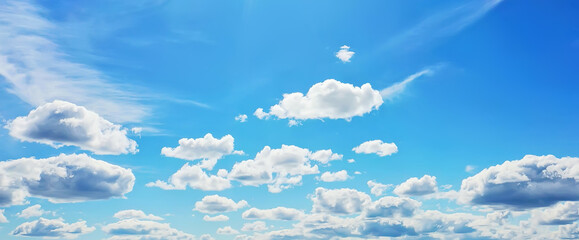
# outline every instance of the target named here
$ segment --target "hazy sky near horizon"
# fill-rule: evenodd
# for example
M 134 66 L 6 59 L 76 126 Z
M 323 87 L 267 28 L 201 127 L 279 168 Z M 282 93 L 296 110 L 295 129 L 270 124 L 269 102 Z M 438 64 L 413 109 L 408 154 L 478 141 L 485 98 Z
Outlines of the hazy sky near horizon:
M 0 239 L 43 238 L 132 240 L 140 239 L 579 239 L 579 2 L 570 0 L 552 1 L 479 0 L 347 1 L 275 1 L 253 0 L 236 1 L 176 0 L 80 1 L 0 0 L 0 217 Z

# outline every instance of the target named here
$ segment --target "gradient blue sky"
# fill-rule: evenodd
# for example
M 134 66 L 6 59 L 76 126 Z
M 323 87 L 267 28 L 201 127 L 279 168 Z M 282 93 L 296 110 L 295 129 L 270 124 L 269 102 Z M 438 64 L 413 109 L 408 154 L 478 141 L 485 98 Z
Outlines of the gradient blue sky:
M 570 0 L 552 1 L 479 0 L 467 1 L 300 1 L 164 1 L 14 1 L 0 1 L 0 116 L 4 127 L 0 129 L 0 210 L 0 239 L 19 239 L 27 235 L 96 239 L 189 239 L 193 235 L 198 239 L 309 239 L 398 237 L 402 239 L 506 239 L 579 238 L 579 93 L 579 2 Z M 32 168 L 22 158 L 44 159 L 61 155 L 77 158 L 83 153 L 94 159 L 132 171 L 134 186 L 126 185 L 121 193 L 100 189 L 105 196 L 74 200 L 75 193 L 98 185 L 104 177 L 96 175 L 72 186 L 65 183 L 81 174 L 52 179 L 53 190 L 31 188 L 46 178 L 22 180 L 9 163 Z M 176 148 L 182 138 L 201 139 L 209 132 L 217 139 L 231 134 L 237 154 L 228 149 L 213 168 L 200 170 L 230 183 L 232 187 L 217 190 L 197 189 L 166 190 L 146 184 L 160 180 L 165 182 L 185 164 L 196 166 L 204 157 L 170 157 L 160 153 L 163 147 Z M 252 159 L 267 146 L 280 150 L 284 144 L 306 149 L 306 164 L 319 168 L 315 174 L 293 174 L 302 180 L 277 193 L 268 191 L 268 182 L 247 187 L 232 174 L 235 164 Z M 291 93 L 307 93 L 314 86 L 327 87 L 325 79 L 336 79 L 338 86 L 355 92 L 368 82 L 381 103 L 353 102 L 352 98 L 371 93 L 354 92 L 311 101 L 288 110 L 289 118 L 273 113 L 263 120 L 253 114 L 259 107 L 267 112 Z M 80 118 L 81 130 L 42 122 L 62 118 L 51 106 L 66 109 L 82 107 L 95 118 L 114 124 L 119 135 L 113 139 L 92 139 L 102 145 L 90 147 L 74 134 L 86 135 L 86 129 L 102 131 L 95 121 Z M 271 209 L 278 207 L 292 208 L 303 213 L 291 221 L 242 217 L 250 208 Z M 231 199 L 240 207 L 234 211 L 206 213 L 192 209 L 206 196 L 217 195 Z M 385 155 L 357 153 L 352 149 L 372 139 L 395 144 L 398 150 Z M 109 230 L 123 221 L 147 225 L 163 223 L 161 229 L 179 231 L 179 236 L 151 231 Z M 382 201 L 390 203 L 400 201 L 421 203 L 420 208 L 397 205 L 389 209 L 406 213 L 370 217 L 370 211 Z M 138 151 L 98 152 L 118 145 L 117 139 L 136 141 Z M 112 215 L 132 208 L 164 219 L 131 217 L 121 220 Z M 341 156 L 328 164 L 313 160 L 313 152 L 328 149 Z M 39 223 L 39 218 L 55 220 L 61 226 L 47 232 L 25 226 Z M 52 116 L 34 122 L 16 124 L 36 109 Z M 348 177 L 334 182 L 323 181 L 322 173 L 346 170 Z M 371 194 L 369 180 L 390 186 L 381 194 Z M 22 210 L 37 204 L 45 211 L 23 218 Z M 242 232 L 244 224 L 263 221 L 266 228 Z M 228 215 L 228 221 L 204 222 L 203 216 Z M 343 45 L 354 54 L 348 60 L 336 57 Z M 296 160 L 272 156 L 263 159 L 271 164 Z M 6 194 L 22 190 L 26 196 L 24 202 Z M 79 233 L 65 228 L 76 223 L 83 226 Z M 239 231 L 235 234 L 224 234 L 227 226 Z M 329 108 L 337 110 L 326 115 L 315 115 Z M 291 112 L 301 110 L 310 111 L 297 117 Z M 247 120 L 242 122 L 234 118 L 245 113 Z M 56 147 L 66 137 L 68 146 Z M 194 154 L 203 155 L 202 149 L 193 149 Z M 554 176 L 544 173 L 559 168 Z M 435 221 L 436 229 L 424 227 Z M 17 134 L 17 125 L 26 129 Z M 316 224 L 305 224 L 322 217 Z

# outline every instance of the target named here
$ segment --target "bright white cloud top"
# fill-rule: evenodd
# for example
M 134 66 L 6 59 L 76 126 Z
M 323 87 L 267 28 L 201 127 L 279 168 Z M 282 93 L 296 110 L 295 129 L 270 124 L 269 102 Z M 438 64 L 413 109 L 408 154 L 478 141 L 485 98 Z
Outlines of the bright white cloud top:
M 353 148 L 352 150 L 357 153 L 372 154 L 376 154 L 382 157 L 391 155 L 399 151 L 395 143 L 385 143 L 380 140 L 372 140 L 363 143 L 358 146 Z
M 394 191 L 397 195 L 406 196 L 419 196 L 434 193 L 438 190 L 437 186 L 436 177 L 427 175 L 425 175 L 419 179 L 415 177 L 409 179 L 395 188 Z
M 108 240 L 121 240 L 119 239 L 128 240 L 151 239 L 182 240 L 195 240 L 194 235 L 186 233 L 171 227 L 169 223 L 161 223 L 156 221 L 133 219 L 125 219 L 117 222 L 106 225 L 102 227 L 102 231 L 112 236 Z
M 225 177 L 228 172 L 222 169 L 219 171 L 223 174 L 213 175 L 209 175 L 199 166 L 187 163 L 169 178 L 168 182 L 159 180 L 145 184 L 148 187 L 157 187 L 166 190 L 184 190 L 188 187 L 201 190 L 210 191 L 220 191 L 226 189 L 231 188 L 231 181 Z
M 23 158 L 15 160 L 0 162 L 0 206 L 20 205 L 26 203 L 26 197 L 33 197 L 46 199 L 54 203 L 66 203 L 106 199 L 116 197 L 122 197 L 133 189 L 135 178 L 131 170 L 99 160 L 94 159 L 84 154 L 76 154 L 68 155 L 62 154 L 58 156 L 43 159 L 29 158 Z
M 266 119 L 273 116 L 279 119 L 292 119 L 296 120 L 319 119 L 344 119 L 349 121 L 356 116 L 361 116 L 379 108 L 384 103 L 379 91 L 373 89 L 369 82 L 359 87 L 347 83 L 343 83 L 333 79 L 328 79 L 323 82 L 314 84 L 305 95 L 299 92 L 284 94 L 282 100 L 277 104 L 270 107 L 269 112 L 265 112 L 262 108 L 258 108 L 254 114 L 260 119 Z
M 350 62 L 350 60 L 353 56 L 356 53 L 354 52 L 349 50 L 350 48 L 349 46 L 345 45 L 344 44 L 336 54 L 336 57 L 340 59 L 342 62 L 347 63 L 345 62 Z
M 179 140 L 179 146 L 175 148 L 167 147 L 162 147 L 161 154 L 169 157 L 173 157 L 188 160 L 197 160 L 201 159 L 203 160 L 198 166 L 211 170 L 215 165 L 219 159 L 226 155 L 235 154 L 243 154 L 243 151 L 234 151 L 234 138 L 230 135 L 225 136 L 220 139 L 214 138 L 212 134 L 208 133 L 202 138 L 192 139 L 194 138 L 183 138 Z
M 130 209 L 128 210 L 123 210 L 118 212 L 113 215 L 114 218 L 121 219 L 143 219 L 147 220 L 160 221 L 164 220 L 163 218 L 156 216 L 152 214 L 146 214 L 141 210 Z
M 333 172 L 324 172 L 318 179 L 321 181 L 326 182 L 330 182 L 345 181 L 349 179 L 351 177 L 347 174 L 349 173 L 345 170 L 339 170 L 341 171 Z
M 50 145 L 54 147 L 59 147 L 64 145 L 81 147 L 79 148 L 93 152 L 96 154 L 110 154 L 117 155 L 137 152 L 137 143 L 133 140 L 127 137 L 128 130 L 119 125 L 114 124 L 106 120 L 95 113 L 83 107 L 64 101 L 56 100 L 50 103 L 47 103 L 31 111 L 27 116 L 19 117 L 9 122 L 6 127 L 9 129 L 10 135 L 23 141 L 36 142 Z
M 203 213 L 207 213 L 211 214 L 228 212 L 235 211 L 248 206 L 248 203 L 244 200 L 239 201 L 237 203 L 231 199 L 217 195 L 210 195 L 205 197 L 200 201 L 196 202 L 195 205 L 194 211 L 198 211 Z
M 41 206 L 42 205 L 37 204 L 32 206 L 31 206 L 24 209 L 19 213 L 16 215 L 20 218 L 27 218 L 38 217 L 43 215 L 52 213 L 53 212 L 43 210 Z

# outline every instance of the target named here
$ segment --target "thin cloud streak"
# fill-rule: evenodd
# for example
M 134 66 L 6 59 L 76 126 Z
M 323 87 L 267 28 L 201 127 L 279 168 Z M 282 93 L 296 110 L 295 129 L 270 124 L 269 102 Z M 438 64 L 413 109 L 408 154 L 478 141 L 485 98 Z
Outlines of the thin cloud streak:
M 403 92 L 408 84 L 420 77 L 426 75 L 430 75 L 434 73 L 434 72 L 433 68 L 426 68 L 426 69 L 411 75 L 402 81 L 394 84 L 389 87 L 385 88 L 380 91 L 380 94 L 384 100 L 391 100 Z
M 383 49 L 390 49 L 402 46 L 406 48 L 414 48 L 423 45 L 429 41 L 436 39 L 453 35 L 464 29 L 478 20 L 491 10 L 500 4 L 504 0 L 479 0 L 477 1 L 473 1 L 446 10 L 428 17 L 414 26 L 393 38 L 384 45 Z

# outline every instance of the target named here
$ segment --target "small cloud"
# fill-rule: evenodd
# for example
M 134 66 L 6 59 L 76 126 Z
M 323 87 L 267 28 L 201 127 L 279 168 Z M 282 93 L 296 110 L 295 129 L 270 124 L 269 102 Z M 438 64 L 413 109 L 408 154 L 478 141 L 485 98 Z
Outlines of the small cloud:
M 340 50 L 336 53 L 336 57 L 340 59 L 343 63 L 350 62 L 350 60 L 355 53 L 355 52 L 349 50 L 350 48 L 349 46 L 345 45 L 340 48 Z
M 476 168 L 475 166 L 471 165 L 467 165 L 465 168 L 465 172 L 470 173 L 472 173 Z
M 382 157 L 391 155 L 392 154 L 398 152 L 398 149 L 395 143 L 385 143 L 380 140 L 373 140 L 362 143 L 358 146 L 353 148 L 352 150 L 357 153 L 361 153 L 370 154 L 374 153 Z
M 317 180 L 325 182 L 330 182 L 345 181 L 350 177 L 345 169 L 337 172 L 324 172 L 321 176 L 316 178 Z
M 353 163 L 356 161 L 353 159 L 348 159 L 347 162 L 349 163 Z
M 247 121 L 248 116 L 245 114 L 241 114 L 235 117 L 236 122 L 237 121 L 242 122 L 242 123 Z
M 290 119 L 288 122 L 288 125 L 289 127 L 301 125 L 303 124 L 301 122 L 294 119 Z

